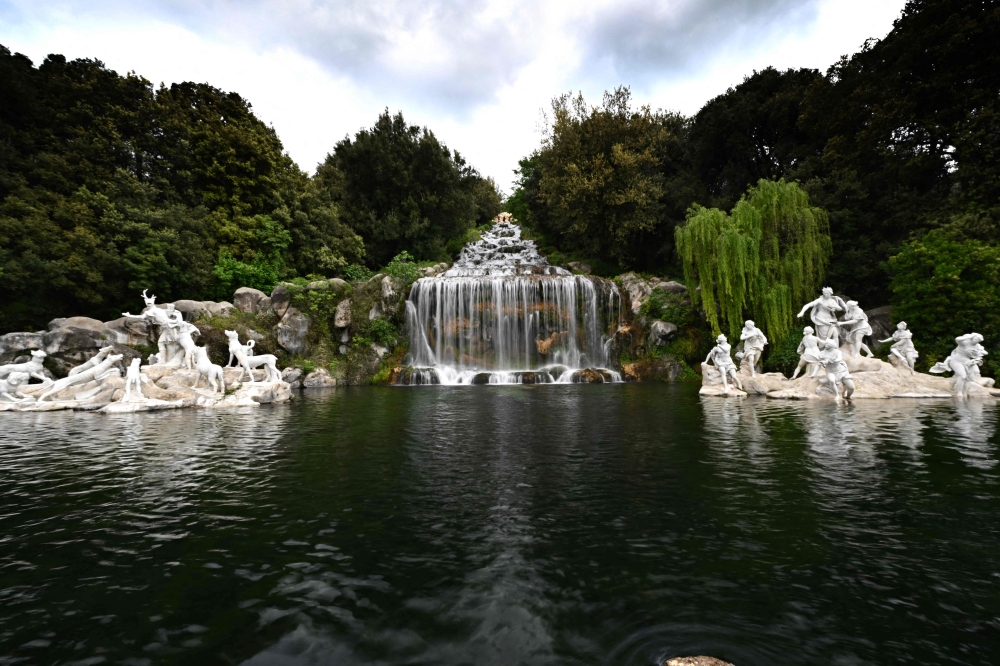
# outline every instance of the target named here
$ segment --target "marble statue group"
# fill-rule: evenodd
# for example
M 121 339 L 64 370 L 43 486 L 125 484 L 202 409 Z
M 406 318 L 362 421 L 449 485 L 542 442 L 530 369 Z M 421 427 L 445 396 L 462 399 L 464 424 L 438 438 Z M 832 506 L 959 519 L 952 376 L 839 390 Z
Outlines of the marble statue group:
M 54 380 L 47 376 L 43 365 L 47 352 L 32 349 L 30 361 L 0 366 L 0 410 L 33 411 L 70 408 L 75 409 L 99 408 L 106 412 L 127 412 L 190 406 L 236 406 L 289 400 L 289 387 L 282 379 L 275 356 L 270 354 L 253 355 L 254 340 L 242 345 L 237 331 L 226 331 L 230 356 L 238 361 L 240 367 L 231 369 L 228 385 L 225 368 L 211 362 L 207 348 L 195 344 L 195 337 L 202 335 L 197 326 L 186 321 L 172 303 L 157 307 L 155 296 L 148 296 L 145 289 L 142 294 L 145 306 L 141 314 L 122 313 L 125 318 L 143 320 L 157 332 L 157 352 L 150 355 L 144 366 L 140 357 L 134 357 L 123 366 L 124 353 L 115 353 L 115 346 L 104 346 L 85 362 L 70 369 L 65 377 Z M 39 384 L 29 384 L 31 377 L 40 380 Z M 255 378 L 254 369 L 262 376 Z M 204 388 L 198 388 L 204 379 Z
M 731 347 L 725 335 L 719 335 L 703 366 L 703 395 L 746 395 L 747 390 L 776 398 L 831 398 L 849 400 L 855 397 L 967 397 L 972 395 L 1000 397 L 1000 391 L 993 390 L 993 380 L 981 377 L 980 368 L 988 351 L 982 346 L 983 336 L 975 332 L 956 337 L 956 349 L 946 358 L 929 369 L 933 374 L 952 373 L 951 381 L 916 372 L 915 365 L 919 355 L 906 322 L 899 322 L 891 337 L 876 341 L 880 344 L 891 343 L 887 363 L 878 359 L 864 341 L 874 333 L 868 317 L 856 301 L 842 299 L 827 286 L 818 298 L 804 305 L 796 317 L 808 317 L 813 325 L 804 327 L 797 351 L 800 360 L 789 379 L 778 373 L 762 373 L 758 364 L 768 340 L 752 320 L 747 320 L 740 336 L 742 349 L 734 354 L 741 363 L 738 370 L 731 356 Z

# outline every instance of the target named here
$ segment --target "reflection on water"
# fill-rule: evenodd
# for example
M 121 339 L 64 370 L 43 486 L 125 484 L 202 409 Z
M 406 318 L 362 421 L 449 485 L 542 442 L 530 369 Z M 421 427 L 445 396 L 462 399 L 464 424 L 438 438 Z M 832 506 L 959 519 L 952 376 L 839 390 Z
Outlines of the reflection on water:
M 988 663 L 995 651 L 1000 605 L 1000 499 L 997 486 L 996 404 L 983 402 L 858 401 L 847 405 L 828 402 L 703 399 L 688 385 L 563 386 L 337 390 L 312 394 L 293 405 L 234 411 L 192 411 L 110 416 L 59 412 L 4 414 L 0 455 L 0 663 L 29 663 L 462 664 L 651 664 L 676 654 L 711 653 L 739 664 L 838 664 Z

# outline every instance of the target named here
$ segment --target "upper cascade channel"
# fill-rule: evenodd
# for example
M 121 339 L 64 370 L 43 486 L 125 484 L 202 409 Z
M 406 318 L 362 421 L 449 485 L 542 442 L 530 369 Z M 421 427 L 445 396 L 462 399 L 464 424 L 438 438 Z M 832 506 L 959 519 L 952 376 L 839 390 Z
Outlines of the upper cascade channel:
M 453 266 L 440 276 L 423 278 L 413 284 L 406 306 L 406 321 L 409 339 L 408 367 L 399 380 L 404 384 L 514 384 L 598 382 L 621 382 L 621 375 L 613 369 L 612 342 L 622 318 L 621 298 L 615 283 L 597 277 L 577 275 L 548 263 L 538 252 L 534 241 L 521 239 L 521 229 L 506 212 L 495 219 L 491 229 L 482 234 L 481 240 L 466 244 Z

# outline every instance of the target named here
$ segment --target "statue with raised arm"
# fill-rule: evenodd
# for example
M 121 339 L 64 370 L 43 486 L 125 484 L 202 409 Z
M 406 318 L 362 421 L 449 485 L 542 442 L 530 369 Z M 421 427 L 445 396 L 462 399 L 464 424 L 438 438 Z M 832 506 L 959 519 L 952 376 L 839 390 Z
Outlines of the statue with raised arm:
M 755 370 L 765 346 L 768 342 L 766 337 L 760 329 L 756 327 L 754 320 L 746 320 L 740 338 L 744 345 L 743 352 L 737 355 L 742 360 L 741 369 L 748 365 L 750 377 L 755 377 Z
M 915 374 L 915 362 L 919 355 L 912 342 L 912 332 L 908 330 L 906 321 L 902 321 L 897 324 L 897 329 L 893 333 L 891 337 L 884 340 L 879 340 L 880 343 L 893 342 L 890 348 L 890 360 L 895 358 L 910 370 L 911 375 Z
M 807 326 L 803 330 L 803 337 L 796 351 L 800 356 L 800 360 L 792 375 L 791 379 L 796 379 L 799 373 L 804 369 L 813 366 L 809 377 L 814 378 L 817 374 L 821 366 L 819 343 L 822 342 L 814 333 L 814 328 Z
M 946 359 L 936 364 L 930 369 L 931 373 L 942 373 L 950 371 L 953 373 L 953 392 L 960 397 L 968 397 L 970 384 L 979 383 L 975 380 L 980 376 L 978 366 L 982 364 L 984 356 L 988 353 L 981 344 L 983 337 L 976 333 L 971 333 L 955 338 L 957 346 Z
M 717 339 L 717 345 L 711 350 L 706 358 L 705 363 L 709 363 L 717 369 L 721 375 L 725 394 L 729 392 L 729 385 L 728 380 L 731 378 L 738 389 L 742 390 L 742 385 L 737 375 L 737 369 L 731 357 L 731 345 L 729 344 L 725 335 L 719 335 Z
M 182 314 L 176 310 L 172 303 L 168 303 L 165 308 L 160 308 L 155 305 L 156 296 L 146 296 L 146 290 L 142 290 L 142 297 L 146 305 L 145 311 L 139 315 L 133 315 L 128 312 L 123 313 L 124 317 L 135 319 L 143 319 L 159 328 L 157 364 L 168 364 L 177 354 L 178 348 L 176 336 L 177 327 L 183 320 Z
M 863 341 L 864 337 L 872 334 L 872 329 L 866 313 L 861 309 L 856 301 L 851 300 L 846 302 L 845 307 L 844 319 L 839 324 L 849 345 L 850 352 L 853 357 L 859 357 L 862 349 L 870 359 L 875 356 Z
M 835 395 L 842 397 L 846 400 L 850 400 L 855 390 L 855 385 L 841 352 L 835 340 L 830 339 L 822 342 L 820 346 L 820 360 L 826 372 L 825 381 L 817 388 L 817 392 L 826 387 L 832 389 Z
M 837 313 L 846 310 L 846 305 L 840 297 L 834 295 L 832 289 L 824 286 L 820 297 L 804 305 L 796 317 L 803 317 L 808 310 L 811 320 L 814 324 L 817 336 L 824 340 L 836 338 L 839 347 L 839 335 Z

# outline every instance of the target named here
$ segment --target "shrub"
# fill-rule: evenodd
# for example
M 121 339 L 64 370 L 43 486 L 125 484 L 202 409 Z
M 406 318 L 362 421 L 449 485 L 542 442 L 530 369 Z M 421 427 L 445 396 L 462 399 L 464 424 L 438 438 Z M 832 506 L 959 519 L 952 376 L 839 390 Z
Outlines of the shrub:
M 985 374 L 994 375 L 1000 367 L 1000 248 L 978 240 L 964 238 L 946 229 L 938 229 L 904 246 L 901 252 L 889 259 L 889 268 L 892 275 L 893 316 L 896 321 L 906 321 L 913 332 L 914 344 L 921 355 L 920 363 L 924 367 L 943 359 L 955 346 L 954 338 L 965 333 L 978 332 L 986 338 L 985 345 L 990 353 L 983 368 Z

